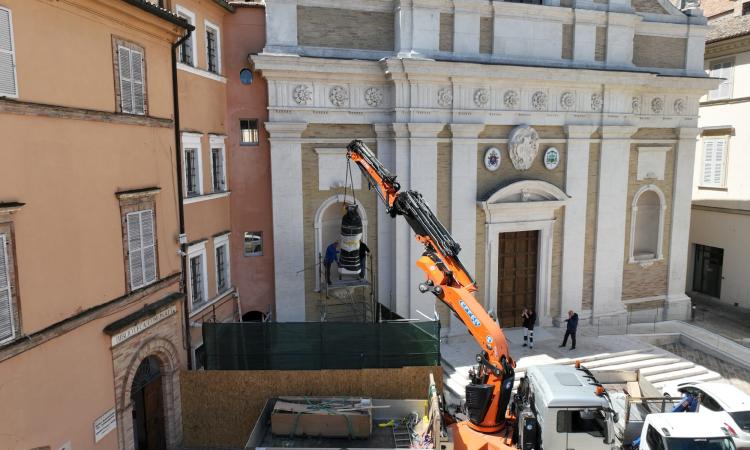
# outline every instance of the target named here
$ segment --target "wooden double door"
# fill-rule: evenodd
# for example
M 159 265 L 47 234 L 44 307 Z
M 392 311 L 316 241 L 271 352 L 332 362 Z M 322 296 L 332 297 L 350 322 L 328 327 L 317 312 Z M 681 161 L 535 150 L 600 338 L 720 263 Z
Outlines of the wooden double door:
M 539 230 L 502 233 L 499 234 L 497 302 L 496 309 L 499 323 L 503 327 L 517 327 L 522 325 L 521 313 L 525 307 L 536 306 L 537 298 L 538 254 Z

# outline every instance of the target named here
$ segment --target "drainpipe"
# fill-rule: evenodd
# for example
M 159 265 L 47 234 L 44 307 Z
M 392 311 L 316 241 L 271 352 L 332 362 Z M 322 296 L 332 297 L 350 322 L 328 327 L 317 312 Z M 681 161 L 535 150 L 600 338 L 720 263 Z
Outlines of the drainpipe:
M 187 366 L 189 370 L 193 368 L 189 313 L 189 302 L 188 298 L 185 278 L 187 271 L 187 241 L 185 233 L 184 207 L 183 200 L 184 195 L 183 188 L 183 175 L 181 155 L 181 142 L 180 119 L 178 92 L 177 67 L 177 50 L 182 43 L 191 36 L 194 26 L 188 24 L 185 34 L 179 40 L 172 44 L 171 51 L 172 88 L 173 102 L 174 125 L 176 156 L 177 185 L 178 201 L 179 235 L 179 251 L 181 263 L 180 291 L 183 295 L 183 309 L 185 329 L 185 338 L 187 353 Z

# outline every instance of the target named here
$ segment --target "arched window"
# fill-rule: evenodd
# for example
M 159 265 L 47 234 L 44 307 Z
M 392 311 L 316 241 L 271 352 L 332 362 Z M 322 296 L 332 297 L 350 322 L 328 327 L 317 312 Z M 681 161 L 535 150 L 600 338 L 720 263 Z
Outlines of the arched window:
M 656 185 L 647 185 L 639 189 L 635 194 L 632 207 L 629 263 L 640 263 L 663 259 L 662 250 L 664 219 L 664 211 L 666 206 L 664 194 Z

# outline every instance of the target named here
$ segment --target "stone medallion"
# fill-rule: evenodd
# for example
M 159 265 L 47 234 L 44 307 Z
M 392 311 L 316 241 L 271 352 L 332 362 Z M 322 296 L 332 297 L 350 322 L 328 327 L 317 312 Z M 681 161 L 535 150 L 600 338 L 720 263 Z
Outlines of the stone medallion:
M 636 97 L 634 96 L 631 103 L 632 111 L 635 114 L 640 114 L 641 110 L 641 101 L 640 97 Z
M 509 154 L 514 167 L 519 170 L 527 170 L 531 167 L 538 152 L 538 133 L 531 127 L 527 125 L 520 125 L 513 129 L 509 136 Z
M 489 102 L 490 96 L 489 98 L 489 93 L 487 89 L 480 88 L 475 91 L 474 96 L 474 102 L 476 106 L 482 108 L 486 106 Z
M 575 93 L 568 91 L 562 94 L 560 98 L 560 105 L 562 109 L 567 110 L 572 110 L 575 106 Z
M 684 113 L 686 108 L 684 99 L 680 98 L 679 98 L 674 101 L 673 108 L 675 113 L 680 115 Z
M 661 98 L 657 97 L 652 100 L 651 105 L 652 112 L 658 114 L 663 112 L 664 104 L 663 100 Z
M 519 94 L 513 90 L 509 90 L 504 93 L 503 102 L 504 106 L 509 109 L 514 109 L 518 107 L 519 103 Z
M 560 159 L 560 153 L 558 149 L 554 147 L 550 147 L 545 151 L 543 160 L 545 167 L 549 170 L 554 170 L 559 165 Z
M 383 97 L 383 90 L 379 88 L 374 87 L 370 87 L 365 91 L 364 96 L 366 102 L 369 106 L 373 107 L 377 107 L 382 103 Z
M 532 96 L 531 102 L 532 106 L 535 110 L 540 111 L 547 109 L 547 94 L 542 91 L 536 91 Z
M 494 171 L 498 170 L 501 164 L 501 153 L 499 149 L 495 147 L 489 147 L 485 152 L 484 158 L 484 162 L 486 169 L 490 171 Z
M 603 102 L 603 98 L 601 94 L 599 93 L 593 93 L 591 96 L 591 110 L 597 112 L 601 111 L 602 110 Z
M 297 104 L 304 105 L 308 104 L 312 99 L 312 91 L 308 85 L 303 84 L 301 85 L 297 85 L 294 89 L 292 95 L 294 100 Z
M 450 107 L 453 102 L 453 94 L 451 88 L 443 88 L 438 91 L 437 96 L 437 100 L 439 105 L 443 107 Z
M 344 87 L 338 85 L 331 88 L 329 92 L 329 100 L 334 106 L 341 107 L 345 105 L 349 98 L 348 90 Z

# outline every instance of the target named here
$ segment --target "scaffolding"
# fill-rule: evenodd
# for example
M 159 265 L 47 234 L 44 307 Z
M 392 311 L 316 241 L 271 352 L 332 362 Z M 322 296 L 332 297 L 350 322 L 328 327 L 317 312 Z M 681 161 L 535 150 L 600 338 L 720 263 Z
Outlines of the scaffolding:
M 371 252 L 366 257 L 366 266 L 365 275 L 362 279 L 356 275 L 345 275 L 331 270 L 331 284 L 327 283 L 322 255 L 318 253 L 318 277 L 320 285 L 320 322 L 351 322 L 372 323 L 376 321 L 376 294 L 373 281 L 376 275 Z

